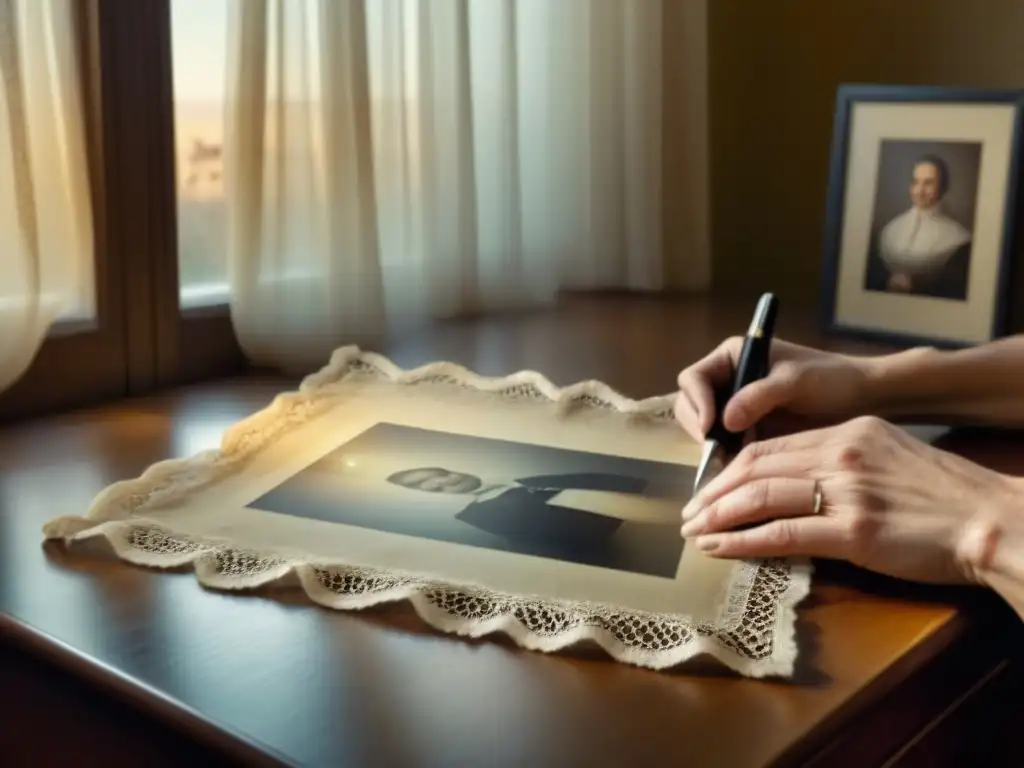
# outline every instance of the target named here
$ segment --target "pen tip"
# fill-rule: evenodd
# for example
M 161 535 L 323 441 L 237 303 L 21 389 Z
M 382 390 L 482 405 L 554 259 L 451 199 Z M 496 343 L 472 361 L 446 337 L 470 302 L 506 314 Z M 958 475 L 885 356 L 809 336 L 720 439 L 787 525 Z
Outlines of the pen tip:
M 718 447 L 718 443 L 714 440 L 707 440 L 704 444 L 701 459 L 697 469 L 694 486 L 694 493 L 698 492 L 705 482 L 709 473 L 710 467 L 717 453 Z

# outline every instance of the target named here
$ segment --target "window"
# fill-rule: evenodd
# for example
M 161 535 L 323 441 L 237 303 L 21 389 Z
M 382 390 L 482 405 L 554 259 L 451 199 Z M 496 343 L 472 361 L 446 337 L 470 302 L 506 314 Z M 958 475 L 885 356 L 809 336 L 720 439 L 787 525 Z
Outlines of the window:
M 171 0 L 171 24 L 174 100 L 178 257 L 181 307 L 192 308 L 226 303 L 228 295 L 226 250 L 227 240 L 224 189 L 224 92 L 227 45 L 227 4 L 222 0 Z
M 24 376 L 0 394 L 0 420 L 28 416 L 128 395 L 141 394 L 169 385 L 242 371 L 244 361 L 233 335 L 226 305 L 225 221 L 221 165 L 222 123 L 219 116 L 226 46 L 226 0 L 69 0 L 66 7 L 73 28 L 74 54 L 82 61 L 81 98 L 86 140 L 94 247 L 91 262 L 81 266 L 93 276 L 76 300 L 66 303 Z M 0 266 L 0 313 L 23 300 L 23 285 Z M 0 220 L 0 249 L 16 224 Z M 28 0 L 15 0 L 14 7 L 35 8 Z

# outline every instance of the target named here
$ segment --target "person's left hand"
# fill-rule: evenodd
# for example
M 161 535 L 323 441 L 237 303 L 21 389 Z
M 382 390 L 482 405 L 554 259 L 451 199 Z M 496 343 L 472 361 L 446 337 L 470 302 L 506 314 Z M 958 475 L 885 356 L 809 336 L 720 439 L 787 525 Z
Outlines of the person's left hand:
M 978 564 L 986 562 L 1001 529 L 1001 521 L 1020 510 L 1024 499 L 1020 481 L 987 469 L 962 458 L 923 443 L 897 427 L 874 417 L 862 417 L 835 426 L 749 444 L 718 476 L 708 483 L 685 508 L 682 534 L 711 556 L 737 558 L 804 556 L 845 560 L 879 573 L 915 581 L 934 583 L 979 583 Z M 816 490 L 820 495 L 819 512 L 813 512 Z

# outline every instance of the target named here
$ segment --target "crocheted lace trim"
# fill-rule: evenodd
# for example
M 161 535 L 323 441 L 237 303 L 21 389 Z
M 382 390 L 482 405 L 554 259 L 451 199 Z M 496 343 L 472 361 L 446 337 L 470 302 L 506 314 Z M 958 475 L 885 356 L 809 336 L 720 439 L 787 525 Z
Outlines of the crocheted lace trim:
M 240 469 L 259 449 L 321 412 L 346 381 L 370 378 L 410 386 L 428 384 L 464 388 L 510 400 L 554 401 L 559 416 L 593 408 L 615 410 L 631 420 L 673 421 L 673 395 L 634 401 L 593 380 L 560 389 L 535 371 L 523 371 L 501 378 L 485 378 L 451 362 L 434 363 L 405 372 L 382 356 L 352 346 L 338 349 L 324 368 L 305 378 L 296 392 L 279 394 L 269 406 L 226 431 L 220 450 L 157 463 L 137 478 L 112 484 L 97 496 L 85 517 L 61 517 L 44 525 L 44 537 L 69 541 L 102 535 L 123 560 L 158 569 L 191 566 L 202 585 L 223 589 L 251 589 L 294 576 L 314 602 L 334 609 L 357 609 L 388 602 L 407 600 L 425 622 L 442 631 L 475 638 L 502 632 L 522 647 L 551 653 L 587 641 L 595 644 L 618 661 L 656 669 L 670 668 L 702 654 L 710 657 L 747 676 L 791 675 L 797 654 L 795 631 L 796 606 L 809 591 L 811 566 L 804 560 L 739 561 L 715 622 L 695 622 L 682 615 L 644 613 L 607 605 L 504 595 L 470 585 L 448 583 L 425 575 L 318 561 L 299 555 L 238 549 L 228 541 L 183 535 L 146 516 L 147 511 L 176 501 Z

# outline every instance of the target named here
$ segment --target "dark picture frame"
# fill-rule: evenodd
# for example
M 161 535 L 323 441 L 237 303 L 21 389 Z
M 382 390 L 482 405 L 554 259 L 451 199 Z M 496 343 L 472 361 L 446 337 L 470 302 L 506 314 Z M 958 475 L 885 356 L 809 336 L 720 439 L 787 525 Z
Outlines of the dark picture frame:
M 828 180 L 821 285 L 821 322 L 824 332 L 902 347 L 925 345 L 947 348 L 967 347 L 1006 335 L 1009 317 L 1008 294 L 1015 251 L 1022 135 L 1024 131 L 1024 91 L 897 85 L 843 84 L 837 90 Z M 956 126 L 975 126 L 958 137 Z M 1006 133 L 999 141 L 987 136 Z

